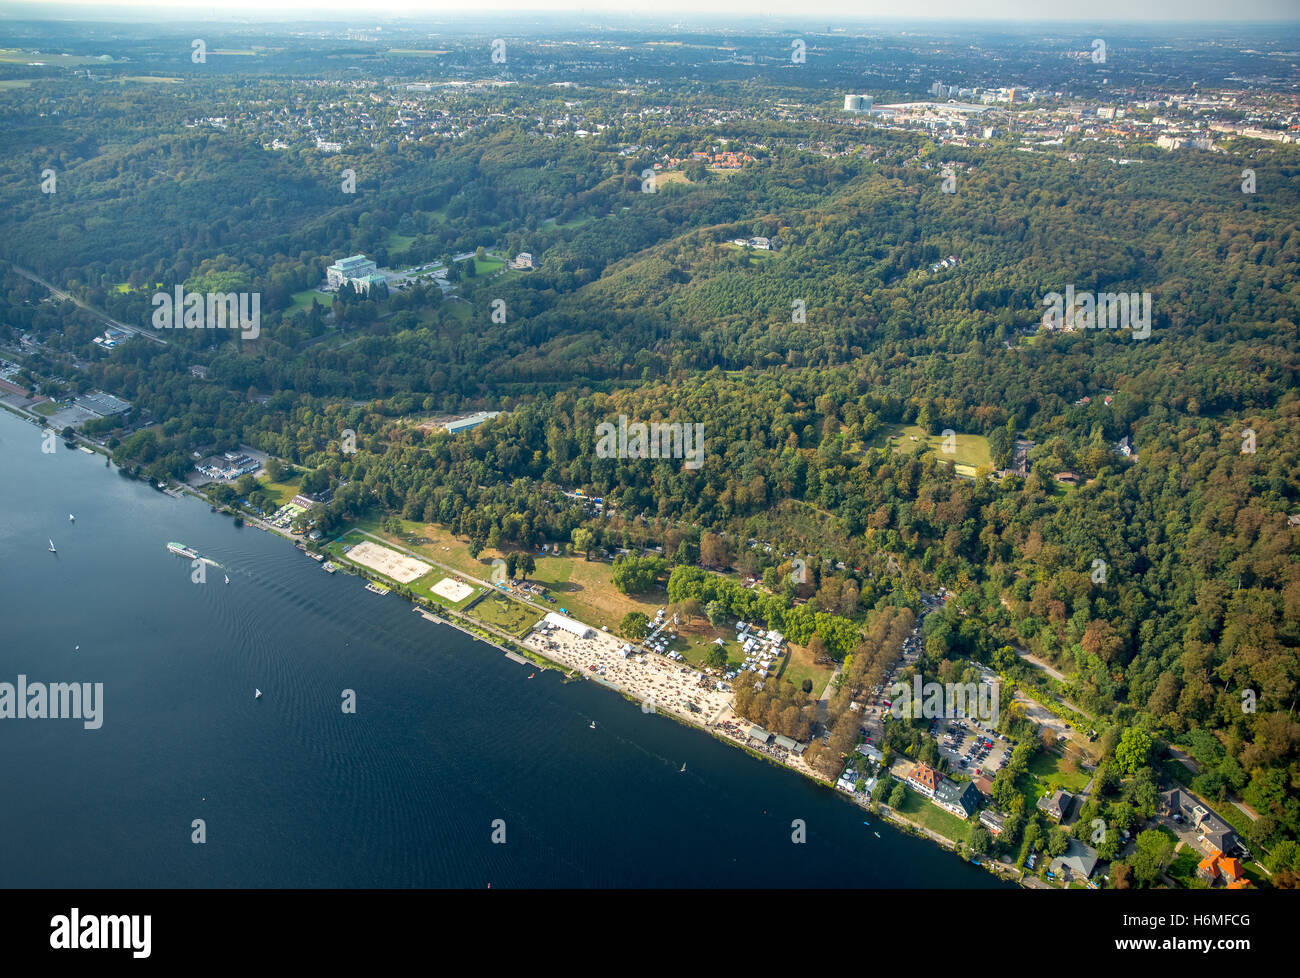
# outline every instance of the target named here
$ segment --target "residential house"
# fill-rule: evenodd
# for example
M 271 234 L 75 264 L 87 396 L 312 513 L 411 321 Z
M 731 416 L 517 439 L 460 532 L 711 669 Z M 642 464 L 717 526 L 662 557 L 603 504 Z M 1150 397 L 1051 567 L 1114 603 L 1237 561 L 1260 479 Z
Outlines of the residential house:
M 1042 811 L 1055 822 L 1061 822 L 1069 812 L 1073 802 L 1073 796 L 1061 789 L 1057 789 L 1051 795 L 1040 798 L 1037 803 L 1037 808 Z
M 989 809 L 980 812 L 979 820 L 980 824 L 986 827 L 994 837 L 998 837 L 1005 830 L 1005 818 L 1004 816 Z
M 936 805 L 963 819 L 967 819 L 977 811 L 984 800 L 971 782 L 957 783 L 945 777 L 937 786 L 932 799 Z
M 1235 832 L 1226 822 L 1192 795 L 1181 789 L 1174 789 L 1161 795 L 1162 805 L 1168 814 L 1188 821 L 1191 825 L 1199 830 L 1207 851 L 1218 851 L 1225 854 L 1236 854 L 1245 850 Z
M 933 768 L 923 763 L 918 763 L 906 780 L 906 784 L 923 795 L 927 798 L 933 798 L 939 783 L 940 776 Z
M 1086 880 L 1090 878 L 1098 861 L 1097 851 L 1071 837 L 1067 850 L 1063 855 L 1053 859 L 1049 865 L 1049 870 L 1067 880 L 1076 879 Z

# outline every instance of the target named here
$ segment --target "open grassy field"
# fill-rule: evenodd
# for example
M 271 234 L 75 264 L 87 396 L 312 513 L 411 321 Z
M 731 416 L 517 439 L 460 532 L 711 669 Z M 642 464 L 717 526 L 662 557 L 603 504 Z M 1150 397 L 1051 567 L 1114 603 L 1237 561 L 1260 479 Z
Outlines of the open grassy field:
M 490 257 L 481 261 L 474 258 L 475 266 L 475 277 L 482 277 L 489 275 L 504 268 L 506 263 L 503 260 Z
M 906 797 L 904 803 L 898 810 L 913 821 L 953 841 L 963 841 L 968 838 L 970 830 L 969 823 L 940 808 L 910 788 L 905 788 Z
M 1055 753 L 1040 751 L 1030 762 L 1027 773 L 1021 780 L 1020 785 L 1033 801 L 1050 793 L 1059 787 L 1074 794 L 1080 792 L 1089 780 L 1088 774 L 1081 770 L 1069 772 L 1062 769 L 1064 759 Z
M 301 475 L 292 479 L 282 482 L 273 482 L 267 481 L 263 483 L 266 490 L 274 495 L 279 505 L 283 506 L 291 501 L 298 492 L 298 487 L 301 482 Z
M 804 679 L 811 679 L 813 683 L 812 696 L 817 697 L 821 695 L 834 672 L 834 667 L 827 665 L 819 665 L 814 662 L 811 654 L 806 647 L 789 645 L 785 666 L 780 674 L 781 678 L 787 679 L 797 687 L 801 686 Z
M 79 67 L 89 65 L 102 65 L 116 63 L 110 58 L 56 54 L 11 48 L 0 48 L 0 63 L 11 63 L 22 64 L 39 63 L 44 65 L 62 67 Z
M 414 235 L 407 235 L 401 234 L 395 231 L 389 231 L 386 236 L 384 242 L 385 247 L 389 250 L 398 252 L 406 250 L 416 239 Z
M 478 619 L 521 638 L 544 614 L 539 610 L 510 599 L 503 594 L 489 593 L 469 609 L 467 613 Z
M 691 183 L 684 171 L 678 170 L 670 171 L 655 171 L 655 178 L 656 187 L 660 187 L 676 183 L 687 184 Z
M 452 317 L 462 322 L 469 322 L 473 315 L 473 304 L 457 297 L 450 297 L 442 306 L 444 307 Z
M 544 229 L 551 229 L 566 230 L 581 227 L 596 219 L 590 215 L 583 215 L 571 221 L 562 223 L 558 222 L 556 218 L 549 218 L 542 222 L 540 226 Z
M 38 414 L 48 417 L 53 415 L 57 410 L 57 405 L 51 401 L 43 401 L 34 405 L 31 410 Z
M 314 287 L 294 294 L 292 305 L 288 312 L 295 312 L 299 310 L 310 310 L 313 300 L 317 301 L 328 310 L 332 303 L 332 298 L 319 292 Z
M 890 435 L 889 442 L 897 451 L 910 452 L 918 441 L 922 441 L 943 460 L 953 463 L 959 475 L 974 476 L 977 467 L 991 467 L 992 463 L 988 440 L 984 436 L 971 434 L 955 433 L 955 452 L 949 453 L 942 450 L 946 440 L 943 435 L 929 435 L 919 426 L 911 425 L 896 429 L 896 433 Z

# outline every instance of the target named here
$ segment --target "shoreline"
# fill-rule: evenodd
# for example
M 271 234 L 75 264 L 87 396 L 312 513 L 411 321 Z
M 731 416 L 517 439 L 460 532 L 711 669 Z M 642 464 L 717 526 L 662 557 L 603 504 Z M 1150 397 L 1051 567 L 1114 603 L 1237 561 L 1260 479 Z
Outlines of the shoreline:
M 776 746 L 763 751 L 750 744 L 742 728 L 751 723 L 733 712 L 730 690 L 715 713 L 694 715 L 671 701 L 665 710 L 652 696 L 647 710 L 647 698 L 605 676 L 581 668 L 583 657 L 563 648 L 548 648 L 544 651 L 565 653 L 553 658 L 528 641 L 543 634 L 541 621 L 522 638 L 508 637 L 494 628 L 427 599 L 396 590 L 400 587 L 356 563 L 331 558 L 344 573 L 387 586 L 430 623 L 446 625 L 477 641 L 483 642 L 515 661 L 517 656 L 543 669 L 553 669 L 561 674 L 561 682 L 590 679 L 649 712 L 657 713 L 739 749 L 757 759 L 802 776 L 838 795 L 844 795 L 832 782 Z M 844 799 L 863 810 L 869 810 L 900 832 L 932 841 L 965 861 L 970 860 L 959 852 L 963 842 L 949 839 L 902 816 L 887 805 L 859 801 L 855 794 Z M 256 517 L 218 507 L 215 512 L 243 519 L 245 524 L 274 534 L 310 554 L 309 541 L 273 527 Z M 570 636 L 573 642 L 596 641 L 589 654 L 604 644 L 604 656 L 616 655 L 623 642 L 607 632 L 588 626 L 593 634 L 588 640 Z M 995 869 L 997 862 L 984 855 L 976 865 L 997 878 L 1024 888 L 1024 883 L 1014 877 L 1014 868 Z M 680 667 L 663 664 L 652 653 L 636 654 L 648 661 L 636 664 L 658 670 L 660 682 Z M 179 490 L 215 508 L 216 504 L 196 487 L 184 486 Z M 620 654 L 618 663 L 604 662 L 605 668 L 622 663 L 630 667 L 633 660 L 623 660 Z M 688 665 L 685 675 L 699 677 L 704 675 Z M 545 638 L 554 639 L 554 630 Z M 705 683 L 696 683 L 702 691 Z

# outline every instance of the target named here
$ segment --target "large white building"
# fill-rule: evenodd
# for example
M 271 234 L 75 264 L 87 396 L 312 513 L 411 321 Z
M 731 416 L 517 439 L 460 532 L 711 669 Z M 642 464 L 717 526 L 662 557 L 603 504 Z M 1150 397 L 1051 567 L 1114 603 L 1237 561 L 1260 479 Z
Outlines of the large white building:
M 555 612 L 548 612 L 543 620 L 545 625 L 563 630 L 584 639 L 594 638 L 595 634 L 594 628 Z
M 377 275 L 377 265 L 363 255 L 355 255 L 336 262 L 327 268 L 327 280 L 329 287 L 337 289 L 346 281 L 350 282 L 361 291 L 368 291 L 368 285 L 363 287 L 358 283 L 363 283 L 368 277 Z

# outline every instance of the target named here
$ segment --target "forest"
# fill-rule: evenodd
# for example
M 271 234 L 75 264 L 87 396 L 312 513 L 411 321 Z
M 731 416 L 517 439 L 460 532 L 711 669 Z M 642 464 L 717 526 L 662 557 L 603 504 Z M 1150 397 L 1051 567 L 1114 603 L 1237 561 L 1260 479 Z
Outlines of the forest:
M 582 140 L 546 139 L 504 111 L 518 104 L 555 105 L 554 92 L 466 90 L 448 103 L 493 115 L 469 138 L 357 144 L 338 156 L 265 150 L 255 133 L 181 126 L 235 92 L 219 79 L 206 90 L 120 91 L 110 129 L 101 98 L 55 97 L 47 86 L 8 93 L 0 194 L 10 224 L 0 254 L 119 319 L 145 326 L 154 289 L 238 287 L 263 294 L 264 324 L 257 342 L 173 330 L 166 345 L 133 340 L 106 354 L 92 343 L 104 324 L 6 267 L 0 277 L 0 343 L 35 339 L 19 379 L 52 396 L 104 389 L 134 404 L 127 423 L 92 422 L 126 470 L 153 479 L 184 477 L 196 451 L 255 445 L 335 494 L 311 514 L 326 532 L 375 512 L 435 523 L 479 544 L 662 547 L 662 559 L 616 566 L 624 591 L 665 585 L 669 598 L 765 621 L 841 664 L 845 679 L 830 702 L 830 743 L 809 748 L 809 763 L 830 769 L 858 738 L 847 703 L 877 682 L 915 620 L 919 593 L 948 587 L 956 598 L 926 623 L 926 654 L 932 663 L 988 662 L 1009 669 L 1006 648 L 1035 653 L 1070 676 L 1064 692 L 1089 713 L 1183 746 L 1201 765 L 1194 787 L 1217 802 L 1234 794 L 1258 812 L 1251 841 L 1300 871 L 1300 722 L 1295 721 L 1300 636 L 1300 352 L 1300 155 L 1293 146 L 1172 155 L 1144 146 L 1126 166 L 1082 140 L 1036 155 L 996 141 L 978 149 L 939 147 L 920 134 L 872 133 L 870 150 L 830 158 L 797 148 L 798 135 L 772 123 L 738 121 L 735 135 L 769 147 L 732 174 L 696 169 L 645 194 L 639 176 L 653 156 L 628 144 L 681 153 L 710 142 L 687 126 L 626 123 Z M 396 268 L 481 248 L 537 255 L 534 272 L 458 283 L 456 302 L 429 285 L 377 300 L 295 306 L 333 259 L 361 252 Z M 1078 290 L 1151 292 L 1155 327 L 1144 341 L 1113 330 L 1048 335 L 1037 329 L 1044 295 L 1071 284 Z M 597 456 L 597 427 L 619 416 L 705 426 L 704 463 Z M 788 684 L 737 692 L 739 712 L 791 736 L 808 734 L 814 713 L 807 693 Z M 965 475 L 923 442 L 900 437 L 906 426 L 987 438 L 991 463 Z M 428 419 L 483 408 L 505 412 L 469 433 L 449 435 Z M 1113 805 L 1147 805 L 1150 786 L 1115 766 Z M 1236 189 L 1244 159 L 1269 172 L 1271 192 L 1248 198 Z M 244 100 L 275 99 L 280 80 L 259 77 L 239 87 Z M 942 193 L 935 172 L 947 160 L 963 164 L 960 193 Z M 57 195 L 34 193 L 31 176 L 53 162 L 61 176 Z M 633 95 L 580 93 L 616 120 Z M 1032 441 L 1027 475 L 1010 471 L 1016 439 Z M 360 175 L 354 199 L 338 193 L 338 171 L 348 164 Z M 576 488 L 609 503 L 595 516 L 563 493 Z M 778 242 L 762 254 L 730 243 L 752 234 Z M 807 560 L 809 580 L 789 585 L 790 553 Z M 769 595 L 738 586 L 729 574 L 761 577 Z M 356 453 L 341 450 L 343 430 L 358 432 Z M 494 324 L 488 309 L 499 298 L 510 313 Z M 931 271 L 948 254 L 962 264 Z

